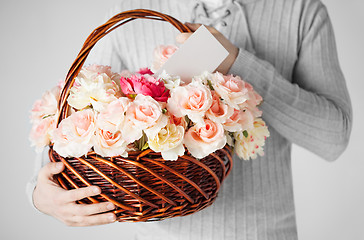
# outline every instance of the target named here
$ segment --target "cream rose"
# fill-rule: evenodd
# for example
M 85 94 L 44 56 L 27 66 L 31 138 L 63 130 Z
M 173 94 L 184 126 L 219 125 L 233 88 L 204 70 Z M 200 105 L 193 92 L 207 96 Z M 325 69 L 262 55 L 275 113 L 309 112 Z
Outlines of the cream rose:
M 174 124 L 168 124 L 163 128 L 153 137 L 148 138 L 148 144 L 151 149 L 156 152 L 160 152 L 164 160 L 177 160 L 178 156 L 182 156 L 184 154 L 185 150 L 183 145 L 184 129 L 182 126 L 177 126 Z
M 70 94 L 67 100 L 69 105 L 79 110 L 81 110 L 87 107 L 92 106 L 95 111 L 101 112 L 106 105 L 121 96 L 120 87 L 105 73 L 99 73 L 91 72 L 86 69 L 83 69 L 80 74 L 76 77 L 75 82 L 70 91 Z
M 258 155 L 263 156 L 264 154 L 263 145 L 264 147 L 266 138 L 270 136 L 268 129 L 265 123 L 262 119 L 259 118 L 254 121 L 254 128 L 251 129 L 245 132 L 248 134 L 245 137 L 243 132 L 239 131 L 234 133 L 235 143 L 235 151 L 237 155 L 245 160 L 249 160 L 249 158 L 255 159 Z
M 53 149 L 59 154 L 64 157 L 79 157 L 88 153 L 93 145 L 92 141 L 95 131 L 94 111 L 88 109 L 82 111 L 76 112 L 67 118 L 62 120 L 58 127 L 54 132 L 53 137 L 54 144 Z
M 226 138 L 223 127 L 220 123 L 214 122 L 208 119 L 205 119 L 202 125 L 197 124 L 189 129 L 185 135 L 184 142 L 185 145 L 191 154 L 195 157 L 200 159 L 205 157 L 219 149 L 223 148 L 226 144 Z
M 216 92 L 227 104 L 236 109 L 240 109 L 238 105 L 244 103 L 248 98 L 248 90 L 246 84 L 239 76 L 235 76 L 231 75 L 229 76 L 225 76 L 220 73 L 217 72 L 211 76 L 211 82 L 213 87 Z
M 177 117 L 182 117 L 187 115 L 192 121 L 196 123 L 203 124 L 203 119 L 206 112 L 211 106 L 212 102 L 212 98 L 210 90 L 200 82 L 195 81 L 185 86 L 182 86 L 175 88 L 171 91 L 171 96 L 168 100 L 167 105 L 167 110 Z
M 162 128 L 168 123 L 168 119 L 162 112 L 161 107 L 158 102 L 151 97 L 138 94 L 135 99 L 130 105 L 126 112 L 125 121 L 122 132 L 124 139 L 129 143 L 133 142 L 141 138 L 143 134 L 143 130 L 148 136 L 153 136 L 157 134 L 161 128 Z

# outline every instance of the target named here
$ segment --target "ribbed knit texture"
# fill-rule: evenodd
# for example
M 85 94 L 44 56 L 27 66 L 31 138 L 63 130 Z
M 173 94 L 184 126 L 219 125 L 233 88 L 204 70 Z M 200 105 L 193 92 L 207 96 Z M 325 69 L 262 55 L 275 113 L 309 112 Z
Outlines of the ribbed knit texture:
M 230 72 L 241 77 L 252 84 L 256 91 L 262 95 L 264 101 L 260 107 L 263 112 L 263 118 L 268 124 L 271 136 L 266 140 L 265 155 L 254 160 L 246 161 L 235 158 L 233 171 L 224 183 L 217 200 L 211 207 L 189 216 L 174 218 L 158 222 L 135 224 L 139 232 L 135 239 L 167 239 L 200 240 L 204 239 L 229 240 L 237 239 L 252 240 L 292 240 L 297 239 L 291 165 L 291 143 L 302 146 L 327 160 L 335 160 L 346 147 L 350 133 L 352 117 L 351 106 L 344 79 L 339 66 L 332 27 L 326 9 L 319 0 L 241 0 L 227 6 L 231 13 L 225 20 L 227 27 L 218 27 L 224 35 L 240 48 L 239 54 Z M 88 62 L 111 65 L 114 71 L 120 71 L 126 68 L 132 70 L 151 65 L 153 48 L 161 44 L 174 44 L 177 32 L 170 24 L 147 20 L 137 20 L 122 27 L 99 42 L 89 57 Z M 148 8 L 166 13 L 182 21 L 193 21 L 200 22 L 204 20 L 202 8 L 193 0 L 124 0 L 109 15 L 126 10 L 140 8 Z

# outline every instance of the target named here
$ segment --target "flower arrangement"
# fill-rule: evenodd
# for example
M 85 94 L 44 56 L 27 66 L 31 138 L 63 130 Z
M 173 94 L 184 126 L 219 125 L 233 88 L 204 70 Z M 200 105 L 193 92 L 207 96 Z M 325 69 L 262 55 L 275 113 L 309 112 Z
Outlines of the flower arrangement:
M 206 72 L 198 76 L 194 76 L 189 83 L 184 82 L 177 76 L 171 76 L 164 72 L 157 77 L 149 68 L 142 69 L 135 73 L 124 71 L 120 74 L 112 72 L 110 66 L 90 65 L 82 69 L 76 78 L 67 100 L 72 110 L 67 118 L 63 119 L 57 127 L 56 120 L 58 114 L 57 103 L 62 87 L 62 83 L 44 94 L 41 100 L 36 101 L 31 112 L 31 121 L 33 125 L 30 135 L 31 144 L 39 149 L 45 146 L 52 144 L 55 151 L 63 157 L 79 157 L 88 154 L 91 150 L 104 157 L 122 156 L 127 157 L 130 151 L 150 149 L 161 154 L 164 160 L 176 160 L 185 153 L 186 149 L 197 159 L 203 158 L 228 144 L 233 147 L 237 155 L 246 160 L 263 154 L 263 147 L 269 132 L 265 123 L 261 118 L 262 112 L 257 108 L 262 101 L 261 96 L 253 89 L 251 85 L 237 76 L 230 75 L 226 76 L 218 72 L 212 73 Z M 177 48 L 173 46 L 160 46 L 154 51 L 155 58 L 152 70 L 156 71 Z

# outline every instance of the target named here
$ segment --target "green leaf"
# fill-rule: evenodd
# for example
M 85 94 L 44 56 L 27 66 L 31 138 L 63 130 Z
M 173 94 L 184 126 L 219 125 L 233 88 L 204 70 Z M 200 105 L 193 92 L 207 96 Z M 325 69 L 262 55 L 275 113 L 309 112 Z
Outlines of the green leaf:
M 214 90 L 214 89 L 210 80 L 207 80 L 207 83 L 210 89 L 210 90 Z
M 149 146 L 147 142 L 146 141 L 144 145 L 141 149 L 141 151 L 145 150 L 149 148 Z
M 56 115 L 54 114 L 48 114 L 50 115 L 46 115 L 41 118 L 43 119 Z
M 243 132 L 244 137 L 247 138 L 248 138 L 248 133 L 245 129 Z

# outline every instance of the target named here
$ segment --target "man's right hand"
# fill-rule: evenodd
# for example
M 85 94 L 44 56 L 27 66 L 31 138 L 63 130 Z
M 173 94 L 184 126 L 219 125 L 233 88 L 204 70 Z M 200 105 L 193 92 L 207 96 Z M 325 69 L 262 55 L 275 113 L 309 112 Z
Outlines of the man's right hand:
M 115 214 L 107 211 L 116 209 L 113 203 L 107 202 L 92 204 L 78 204 L 75 202 L 86 197 L 97 195 L 101 193 L 101 188 L 94 186 L 70 190 L 66 190 L 60 187 L 56 180 L 54 179 L 54 175 L 62 172 L 64 168 L 64 164 L 60 162 L 56 163 L 51 162 L 44 166 L 40 171 L 38 177 L 37 185 L 33 193 L 33 201 L 36 208 L 40 211 L 56 218 L 69 226 L 88 226 L 105 224 L 114 222 L 116 218 Z

